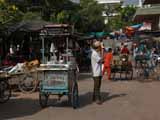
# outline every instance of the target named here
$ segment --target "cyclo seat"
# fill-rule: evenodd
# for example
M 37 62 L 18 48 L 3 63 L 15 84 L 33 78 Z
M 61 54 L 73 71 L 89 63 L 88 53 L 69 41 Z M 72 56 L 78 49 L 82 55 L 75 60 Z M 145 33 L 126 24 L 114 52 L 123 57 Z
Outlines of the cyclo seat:
M 140 61 L 149 60 L 149 56 L 142 54 L 144 55 L 136 55 L 135 58 L 136 61 Z

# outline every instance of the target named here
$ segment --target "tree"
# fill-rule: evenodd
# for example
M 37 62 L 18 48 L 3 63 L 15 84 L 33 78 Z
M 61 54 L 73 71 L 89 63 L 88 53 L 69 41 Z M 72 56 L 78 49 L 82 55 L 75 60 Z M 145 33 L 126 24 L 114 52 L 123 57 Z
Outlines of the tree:
M 41 20 L 42 19 L 40 13 L 36 12 L 27 12 L 23 14 L 23 16 L 22 20 L 26 21 L 27 20 Z
M 122 8 L 120 12 L 121 17 L 122 21 L 126 24 L 123 25 L 131 25 L 133 23 L 132 19 L 136 11 L 136 8 L 132 6 L 128 6 L 123 8 Z
M 132 6 L 123 7 L 123 9 L 120 4 L 119 5 L 115 5 L 114 7 L 110 9 L 110 7 L 107 8 L 106 12 L 108 16 L 109 20 L 108 24 L 106 25 L 109 27 L 110 31 L 117 30 L 119 30 L 121 28 L 125 28 L 123 27 L 128 26 L 134 24 L 134 21 L 133 23 L 132 19 L 136 11 L 136 8 Z M 110 14 L 111 13 L 117 13 L 117 15 L 111 17 Z
M 40 0 L 40 5 L 42 9 L 42 15 L 43 19 L 48 21 L 51 20 L 50 18 L 52 17 L 52 21 L 54 19 L 58 19 L 56 18 L 60 16 L 58 15 L 66 12 L 67 12 L 71 10 L 75 10 L 77 6 L 74 2 L 73 4 L 70 0 Z
M 26 0 L 16 1 L 12 2 L 11 0 L 7 0 L 7 4 L 11 6 L 16 6 L 16 9 L 21 12 L 23 16 L 22 18 L 23 20 L 28 19 L 36 19 L 34 18 L 42 19 L 53 22 L 58 23 L 65 23 L 74 25 L 76 29 L 81 32 L 101 31 L 103 31 L 104 27 L 104 18 L 102 15 L 102 11 L 104 10 L 104 6 L 97 3 L 97 1 L 93 0 L 81 0 L 80 4 L 73 3 L 69 0 Z
M 12 25 L 16 22 L 21 20 L 22 16 L 22 12 L 20 11 L 19 10 L 15 5 L 11 5 L 4 1 L 5 0 L 0 0 L 0 22 L 1 30 L 2 30 L 6 28 L 11 25 Z
M 82 29 L 80 30 L 83 32 L 90 32 L 103 31 L 104 25 L 104 17 L 102 15 L 103 9 L 104 11 L 104 6 L 100 4 L 97 3 L 97 1 L 91 0 L 81 0 L 80 3 L 80 7 L 81 7 L 79 11 L 80 16 L 80 20 L 78 25 L 76 26 Z

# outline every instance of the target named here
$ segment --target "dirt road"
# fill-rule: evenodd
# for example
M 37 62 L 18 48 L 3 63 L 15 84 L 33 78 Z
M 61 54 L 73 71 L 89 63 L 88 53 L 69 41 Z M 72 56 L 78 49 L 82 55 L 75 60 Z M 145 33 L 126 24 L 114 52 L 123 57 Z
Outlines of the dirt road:
M 102 89 L 103 105 L 97 105 L 96 103 L 92 103 L 92 98 L 93 80 L 89 74 L 82 74 L 79 81 L 80 103 L 80 108 L 75 110 L 70 107 L 67 101 L 67 97 L 63 97 L 61 101 L 55 103 L 55 97 L 52 97 L 49 102 L 49 106 L 47 108 L 43 109 L 40 107 L 38 99 L 38 92 L 31 94 L 23 94 L 19 92 L 14 92 L 12 96 L 11 100 L 4 104 L 0 104 L 0 120 L 160 120 L 160 97 L 159 93 L 160 89 L 160 82 L 139 82 L 135 80 L 131 81 L 116 81 L 116 82 L 104 80 L 102 84 Z

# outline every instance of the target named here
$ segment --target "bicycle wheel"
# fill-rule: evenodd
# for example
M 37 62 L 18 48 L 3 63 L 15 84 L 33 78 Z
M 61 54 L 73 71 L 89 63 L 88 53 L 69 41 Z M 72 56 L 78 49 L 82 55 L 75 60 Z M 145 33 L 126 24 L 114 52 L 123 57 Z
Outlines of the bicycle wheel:
M 31 74 L 27 74 L 23 77 L 22 81 L 21 79 L 18 85 L 20 91 L 24 93 L 31 93 L 35 91 L 37 87 L 37 81 Z
M 10 99 L 11 95 L 11 90 L 8 82 L 6 81 L 0 81 L 0 103 L 4 103 L 8 101 Z

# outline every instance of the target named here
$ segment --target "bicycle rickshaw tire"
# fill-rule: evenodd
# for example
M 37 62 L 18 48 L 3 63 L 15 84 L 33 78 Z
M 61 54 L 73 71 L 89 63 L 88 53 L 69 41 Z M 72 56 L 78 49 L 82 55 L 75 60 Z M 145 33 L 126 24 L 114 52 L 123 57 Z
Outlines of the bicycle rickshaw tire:
M 26 74 L 23 78 L 23 79 L 19 81 L 18 86 L 19 90 L 24 93 L 33 93 L 36 89 L 38 84 L 36 79 L 31 75 L 29 74 L 30 75 Z M 32 88 L 33 89 L 27 90 L 22 87 L 24 86 L 22 86 L 25 81 L 26 80 L 28 80 L 25 78 L 29 77 L 33 79 L 34 85 Z
M 49 95 L 41 93 L 39 93 L 39 102 L 42 108 L 43 108 L 47 107 L 47 103 L 48 101 Z
M 11 89 L 9 83 L 6 81 L 1 81 L 1 83 L 4 82 L 4 83 L 7 87 L 7 88 L 9 91 L 9 93 L 6 99 L 1 99 L 0 97 L 0 103 L 4 103 L 8 101 L 10 99 L 11 95 Z
M 133 70 L 129 70 L 128 72 L 127 70 L 126 76 L 128 77 L 126 78 L 132 80 L 133 78 Z M 129 78 L 127 75 L 130 75 Z M 129 72 L 130 74 L 127 73 Z

